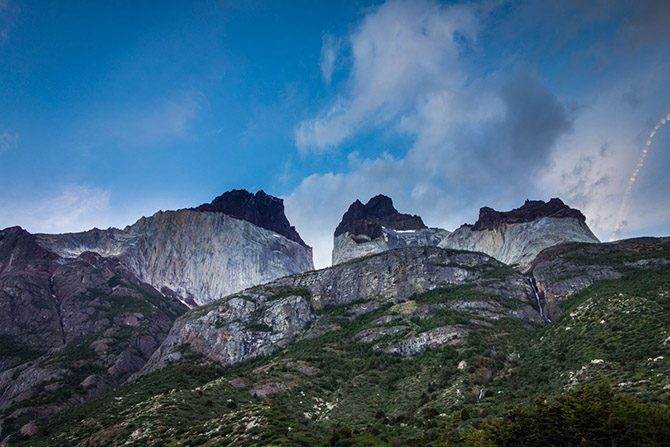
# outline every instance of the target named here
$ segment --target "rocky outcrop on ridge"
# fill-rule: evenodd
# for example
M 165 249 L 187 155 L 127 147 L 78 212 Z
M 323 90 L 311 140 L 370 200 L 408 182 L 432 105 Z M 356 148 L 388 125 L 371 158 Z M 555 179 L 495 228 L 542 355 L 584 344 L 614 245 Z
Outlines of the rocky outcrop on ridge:
M 117 260 L 89 252 L 70 259 L 62 258 L 40 246 L 32 235 L 17 226 L 0 231 L 0 305 L 4 311 L 0 313 L 0 441 L 55 413 L 92 398 L 121 384 L 142 367 L 167 334 L 174 320 L 187 309 L 184 305 L 140 281 Z
M 244 190 L 231 190 L 215 198 L 211 203 L 198 206 L 193 209 L 197 211 L 222 213 L 251 223 L 262 228 L 270 230 L 302 245 L 308 247 L 298 233 L 285 216 L 283 200 L 267 194 L 262 189 L 254 194 Z
M 481 207 L 478 219 L 472 227 L 472 229 L 477 231 L 488 230 L 493 230 L 505 224 L 509 224 L 531 222 L 545 217 L 564 218 L 573 218 L 585 223 L 585 217 L 579 210 L 571 208 L 566 205 L 558 198 L 553 198 L 546 202 L 539 200 L 526 200 L 523 206 L 506 212 L 497 211 L 489 207 Z
M 498 318 L 505 316 L 541 322 L 537 310 L 531 306 L 535 301 L 527 278 L 510 270 L 501 263 L 482 253 L 464 253 L 432 247 L 412 247 L 393 250 L 355 260 L 322 270 L 295 275 L 246 290 L 209 305 L 193 310 L 177 320 L 169 335 L 141 373 L 145 374 L 191 355 L 201 356 L 223 364 L 232 364 L 268 354 L 287 345 L 298 338 L 315 336 L 338 328 L 329 318 L 330 310 L 340 308 L 340 315 L 359 316 L 398 303 L 409 303 L 409 310 L 401 312 L 404 318 L 424 318 L 437 310 L 436 305 L 417 306 L 411 299 L 414 295 L 444 287 L 471 285 L 478 302 L 467 297 L 443 305 L 471 314 L 475 318 Z M 457 327 L 449 327 L 428 333 L 408 334 L 405 342 L 390 346 L 379 345 L 381 350 L 409 355 L 445 343 L 456 343 L 467 331 Z M 501 269 L 505 271 L 504 275 L 495 274 Z
M 233 191 L 217 198 L 211 204 L 197 207 L 201 210 L 161 211 L 150 217 L 144 217 L 125 229 L 91 230 L 86 232 L 56 235 L 38 234 L 38 243 L 63 257 L 74 258 L 87 251 L 116 257 L 141 280 L 148 283 L 165 294 L 174 296 L 190 306 L 201 305 L 254 285 L 270 281 L 280 277 L 313 269 L 312 250 L 304 244 L 283 214 L 283 202 L 260 191 L 254 195 L 241 191 Z M 228 211 L 239 216 L 232 217 L 223 211 Z M 252 222 L 239 218 L 247 216 Z
M 335 231 L 332 258 L 333 265 L 348 261 L 348 260 L 397 248 L 417 246 L 435 246 L 450 233 L 445 230 L 426 227 L 421 218 L 416 215 L 403 214 L 397 211 L 393 205 L 392 199 L 383 195 L 377 195 L 369 200 L 365 205 L 358 200 L 351 204 Z
M 369 239 L 374 239 L 382 236 L 382 228 L 384 227 L 396 230 L 415 230 L 427 228 L 419 216 L 399 213 L 393 205 L 392 199 L 383 195 L 377 195 L 369 200 L 365 205 L 358 200 L 352 203 L 343 216 L 341 221 L 335 231 L 335 237 L 345 233 L 362 237 L 361 242 L 365 241 L 365 235 Z
M 542 201 L 528 201 L 520 208 L 507 212 L 499 212 L 487 207 L 481 209 L 478 221 L 473 225 L 463 225 L 445 238 L 438 246 L 448 248 L 484 252 L 507 264 L 516 265 L 522 271 L 527 271 L 535 257 L 543 250 L 549 247 L 566 242 L 577 242 L 598 243 L 599 241 L 586 224 L 584 215 L 578 210 L 570 208 L 559 199 L 555 198 L 546 203 Z

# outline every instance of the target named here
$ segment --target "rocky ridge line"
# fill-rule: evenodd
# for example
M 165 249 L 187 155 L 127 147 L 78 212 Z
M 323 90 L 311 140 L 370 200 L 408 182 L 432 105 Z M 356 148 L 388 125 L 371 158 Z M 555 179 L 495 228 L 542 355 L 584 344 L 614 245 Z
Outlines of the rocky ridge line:
M 484 207 L 480 208 L 478 220 L 471 226 L 473 230 L 477 231 L 488 230 L 494 230 L 504 224 L 508 224 L 530 222 L 544 217 L 563 218 L 574 218 L 584 223 L 586 218 L 579 210 L 571 208 L 564 203 L 560 198 L 553 198 L 546 202 L 539 200 L 526 200 L 523 206 L 506 212 L 497 211 L 489 207 Z
M 373 239 L 383 236 L 382 227 L 403 231 L 427 228 L 420 217 L 416 215 L 405 214 L 399 213 L 394 206 L 391 198 L 380 194 L 370 199 L 365 205 L 358 200 L 352 203 L 343 216 L 341 221 L 336 228 L 334 236 L 336 237 L 347 232 L 352 235 L 358 236 L 360 241 L 363 242 L 367 239 L 359 238 L 366 235 L 369 239 Z
M 267 194 L 262 189 L 254 194 L 242 189 L 237 189 L 226 192 L 217 197 L 210 203 L 193 208 L 194 211 L 222 213 L 251 223 L 282 235 L 306 247 L 307 246 L 293 226 L 289 222 L 285 215 L 283 200 Z

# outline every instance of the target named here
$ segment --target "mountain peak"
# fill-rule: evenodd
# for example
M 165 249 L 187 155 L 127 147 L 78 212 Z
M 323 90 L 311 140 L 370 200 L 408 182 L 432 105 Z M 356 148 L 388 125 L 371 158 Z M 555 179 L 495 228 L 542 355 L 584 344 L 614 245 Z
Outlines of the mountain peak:
M 420 216 L 400 213 L 394 206 L 392 199 L 386 195 L 379 194 L 368 201 L 365 205 L 358 200 L 352 203 L 343 216 L 341 221 L 335 231 L 335 237 L 347 232 L 360 235 L 364 234 L 373 239 L 382 235 L 382 226 L 397 230 L 413 230 L 427 228 Z
M 268 194 L 261 190 L 254 194 L 244 189 L 234 189 L 216 197 L 210 204 L 203 204 L 192 209 L 201 212 L 213 212 L 222 213 L 238 219 L 244 220 L 258 226 L 275 232 L 306 247 L 307 246 L 298 233 L 285 216 L 283 200 Z
M 579 210 L 571 208 L 564 203 L 560 198 L 553 198 L 546 202 L 539 200 L 526 200 L 523 206 L 509 211 L 497 211 L 489 207 L 481 207 L 478 219 L 472 227 L 473 230 L 491 230 L 496 228 L 505 223 L 520 223 L 533 221 L 545 217 L 570 218 L 575 218 L 582 222 L 585 222 L 585 217 Z

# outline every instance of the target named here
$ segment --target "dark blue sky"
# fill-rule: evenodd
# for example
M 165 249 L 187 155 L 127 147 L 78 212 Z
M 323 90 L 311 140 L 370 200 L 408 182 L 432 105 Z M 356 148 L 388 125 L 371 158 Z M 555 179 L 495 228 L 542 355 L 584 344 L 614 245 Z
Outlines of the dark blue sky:
M 0 0 L 0 226 L 19 224 L 33 231 L 68 231 L 128 224 L 159 209 L 194 206 L 232 188 L 262 189 L 286 199 L 287 213 L 307 242 L 315 246 L 317 266 L 327 263 L 333 230 L 349 202 L 382 192 L 393 196 L 400 210 L 421 214 L 428 224 L 450 228 L 475 219 L 479 206 L 516 207 L 525 199 L 559 197 L 584 211 L 598 236 L 606 240 L 615 226 L 621 198 L 650 128 L 670 110 L 670 2 L 661 1 L 496 1 L 474 2 L 403 1 L 377 2 L 253 1 L 207 2 L 65 2 Z M 670 126 L 659 131 L 633 192 L 623 236 L 670 233 Z

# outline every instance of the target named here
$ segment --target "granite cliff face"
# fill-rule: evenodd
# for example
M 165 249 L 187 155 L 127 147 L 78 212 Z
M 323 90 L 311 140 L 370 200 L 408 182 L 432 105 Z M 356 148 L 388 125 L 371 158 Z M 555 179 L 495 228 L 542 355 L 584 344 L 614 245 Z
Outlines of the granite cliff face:
M 440 247 L 483 252 L 507 264 L 516 264 L 523 271 L 527 271 L 535 257 L 544 249 L 565 242 L 579 242 L 598 243 L 598 240 L 588 227 L 582 213 L 565 205 L 560 199 L 554 198 L 548 202 L 538 201 L 526 201 L 523 206 L 508 212 L 499 212 L 487 207 L 481 208 L 479 218 L 474 225 L 463 225 L 445 238 L 439 245 Z
M 152 357 L 142 375 L 183 359 L 185 355 L 196 355 L 224 364 L 233 364 L 271 353 L 302 337 L 314 337 L 339 328 L 329 318 L 328 310 L 338 309 L 353 318 L 399 303 L 407 303 L 415 295 L 439 288 L 467 285 L 474 289 L 460 298 L 443 304 L 417 306 L 412 302 L 409 310 L 401 320 L 426 318 L 441 309 L 456 309 L 468 313 L 474 318 L 496 318 L 509 317 L 538 322 L 542 321 L 534 307 L 535 299 L 527 278 L 509 270 L 501 263 L 484 254 L 459 252 L 432 247 L 413 247 L 393 250 L 355 260 L 326 269 L 291 276 L 229 296 L 217 302 L 191 311 L 177 321 L 165 341 Z M 406 337 L 391 345 L 378 344 L 377 349 L 407 355 L 416 354 L 428 348 L 452 342 L 468 333 L 467 327 L 453 326 L 426 333 L 401 330 Z M 367 334 L 368 341 L 383 338 L 384 334 Z M 495 273 L 502 270 L 506 271 L 504 277 Z
M 419 216 L 399 213 L 393 205 L 392 199 L 383 195 L 379 195 L 372 198 L 364 205 L 358 200 L 351 204 L 335 231 L 332 258 L 333 265 L 348 261 L 348 260 L 396 248 L 419 246 L 435 246 L 450 233 L 445 230 L 427 227 Z
M 18 226 L 0 231 L 0 328 L 0 441 L 20 431 L 31 431 L 38 421 L 118 386 L 142 367 L 167 334 L 174 320 L 187 309 L 182 303 L 162 294 L 136 277 L 116 259 L 85 252 L 74 258 L 63 258 L 39 245 L 35 237 Z
M 270 230 L 304 246 L 308 247 L 299 235 L 294 226 L 291 226 L 284 213 L 283 201 L 267 194 L 262 190 L 253 195 L 245 190 L 233 190 L 216 197 L 210 204 L 203 204 L 193 209 L 197 211 L 222 213 L 232 217 L 249 222 L 257 226 Z
M 190 306 L 201 305 L 254 285 L 270 281 L 280 277 L 313 269 L 311 248 L 307 247 L 283 214 L 283 202 L 260 191 L 254 195 L 244 191 L 236 190 L 216 198 L 212 203 L 190 210 L 159 212 L 150 217 L 142 218 L 124 229 L 92 230 L 86 232 L 57 235 L 37 235 L 41 245 L 61 256 L 71 258 L 87 251 L 116 257 L 136 276 L 166 294 L 176 297 Z

